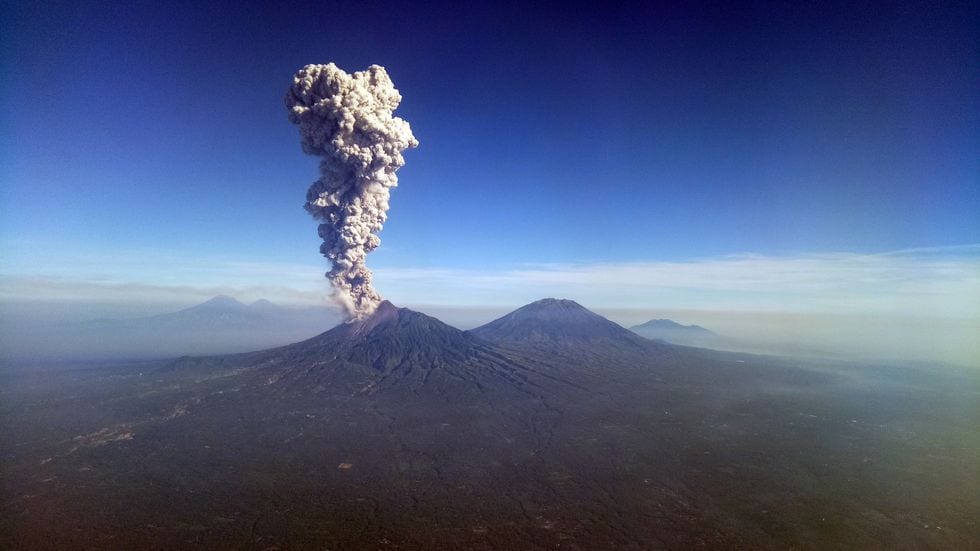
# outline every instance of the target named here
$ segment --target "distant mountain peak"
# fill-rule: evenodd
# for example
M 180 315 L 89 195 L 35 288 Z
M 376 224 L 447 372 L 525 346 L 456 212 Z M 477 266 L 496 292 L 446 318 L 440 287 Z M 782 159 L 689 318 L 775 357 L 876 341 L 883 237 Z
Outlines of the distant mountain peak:
M 513 311 L 505 317 L 525 318 L 558 319 L 569 321 L 574 319 L 589 320 L 605 319 L 572 300 L 568 299 L 545 298 L 528 304 Z
M 542 316 L 555 315 L 586 315 L 590 317 L 599 316 L 574 300 L 553 298 L 545 298 L 530 303 L 515 310 L 517 312 Z
M 218 295 L 200 304 L 199 306 L 211 305 L 214 306 L 245 306 L 244 304 L 233 297 L 226 295 Z
M 523 306 L 504 316 L 475 329 L 471 332 L 479 337 L 494 343 L 513 344 L 533 344 L 540 348 L 558 345 L 565 347 L 572 344 L 613 343 L 624 345 L 643 345 L 645 341 L 633 333 L 613 322 L 591 311 L 574 301 L 566 299 L 545 298 Z
M 698 325 L 684 325 L 669 319 L 652 319 L 644 323 L 632 327 L 629 329 L 636 331 L 653 330 L 680 331 L 694 333 L 700 333 L 706 335 L 715 335 L 712 331 Z
M 691 346 L 709 347 L 718 346 L 720 337 L 716 333 L 698 325 L 684 325 L 669 319 L 653 319 L 639 325 L 632 326 L 630 330 L 643 337 L 675 344 Z
M 569 299 L 547 298 L 543 298 L 523 306 L 526 307 L 534 307 L 543 308 L 547 307 L 576 308 L 585 310 L 586 308 L 574 301 Z

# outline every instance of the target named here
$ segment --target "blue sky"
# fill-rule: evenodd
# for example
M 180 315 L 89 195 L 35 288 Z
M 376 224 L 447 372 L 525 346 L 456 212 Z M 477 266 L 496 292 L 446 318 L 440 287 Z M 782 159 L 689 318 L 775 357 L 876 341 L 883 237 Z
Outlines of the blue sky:
M 729 276 L 710 267 L 737 257 L 789 262 L 820 279 L 812 259 L 894 258 L 893 251 L 954 249 L 962 278 L 943 291 L 947 297 L 970 291 L 963 304 L 978 304 L 975 272 L 980 230 L 978 19 L 976 4 L 918 4 L 914 7 L 852 3 L 803 8 L 762 4 L 659 6 L 649 3 L 603 3 L 601 8 L 569 5 L 555 11 L 502 4 L 446 5 L 427 9 L 325 2 L 245 7 L 215 3 L 135 3 L 129 6 L 23 2 L 3 5 L 0 135 L 0 274 L 9 284 L 5 295 L 49 296 L 45 281 L 80 290 L 89 285 L 240 290 L 280 288 L 277 296 L 326 290 L 315 222 L 301 209 L 306 188 L 316 176 L 316 160 L 301 153 L 296 128 L 287 121 L 282 98 L 295 70 L 305 64 L 333 61 L 350 72 L 375 63 L 385 66 L 405 99 L 396 114 L 410 122 L 421 146 L 407 152 L 380 247 L 369 259 L 380 289 L 397 301 L 484 304 L 495 297 L 514 303 L 548 289 L 507 278 L 491 293 L 476 283 L 481 274 L 521 273 L 541 264 L 565 274 L 631 264 L 700 266 L 717 281 Z M 613 282 L 598 306 L 640 302 L 647 306 L 706 307 L 751 302 L 736 282 L 719 293 L 706 285 L 671 294 L 677 282 L 662 282 L 643 296 L 618 296 Z M 926 281 L 936 268 L 932 252 L 905 266 L 911 279 Z M 434 300 L 431 281 L 404 274 L 452 274 Z M 797 293 L 769 298 L 789 309 L 806 309 Z M 653 280 L 648 272 L 626 271 L 638 280 L 620 287 L 625 294 Z M 845 286 L 850 270 L 835 272 Z

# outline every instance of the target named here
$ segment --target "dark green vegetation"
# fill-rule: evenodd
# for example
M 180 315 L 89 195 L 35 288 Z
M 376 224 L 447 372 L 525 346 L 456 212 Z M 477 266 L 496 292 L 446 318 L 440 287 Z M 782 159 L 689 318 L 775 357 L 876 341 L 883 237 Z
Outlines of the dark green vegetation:
M 250 354 L 138 364 L 47 369 L 6 367 L 0 375 L 0 441 L 2 445 L 0 547 L 28 549 L 131 548 L 496 549 L 805 548 L 974 549 L 980 541 L 978 402 L 980 379 L 976 374 L 813 362 L 716 352 L 649 342 L 569 301 L 547 300 L 530 305 L 472 332 L 459 331 L 428 316 L 386 304 L 368 320 L 341 326 L 298 344 Z

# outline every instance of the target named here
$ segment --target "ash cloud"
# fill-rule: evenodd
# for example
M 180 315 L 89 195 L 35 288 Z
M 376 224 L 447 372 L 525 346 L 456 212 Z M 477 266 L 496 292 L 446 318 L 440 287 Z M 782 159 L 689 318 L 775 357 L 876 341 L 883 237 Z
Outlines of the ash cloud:
M 383 67 L 372 65 L 368 69 L 350 74 L 331 63 L 325 65 L 309 64 L 296 73 L 285 99 L 290 122 L 299 125 L 303 152 L 320 157 L 320 176 L 307 191 L 306 210 L 321 222 L 318 232 L 323 241 L 319 250 L 332 264 L 326 275 L 334 289 L 333 296 L 345 310 L 349 319 L 359 319 L 371 314 L 382 300 L 372 285 L 372 274 L 366 265 L 366 256 L 380 244 L 378 234 L 386 220 L 391 188 L 398 186 L 396 172 L 404 163 L 403 150 L 419 145 L 407 122 L 392 115 L 402 98 Z

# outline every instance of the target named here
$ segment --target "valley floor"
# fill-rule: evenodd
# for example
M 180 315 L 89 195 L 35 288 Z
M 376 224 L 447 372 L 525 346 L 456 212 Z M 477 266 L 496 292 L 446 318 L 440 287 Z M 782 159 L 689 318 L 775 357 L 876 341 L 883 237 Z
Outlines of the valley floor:
M 521 352 L 522 371 L 498 380 L 494 374 L 472 383 L 428 374 L 407 374 L 404 384 L 355 385 L 328 372 L 284 370 L 275 365 L 169 363 L 3 368 L 0 372 L 0 547 L 15 549 L 249 548 L 266 549 L 610 549 L 764 548 L 777 549 L 966 549 L 980 546 L 980 483 L 978 479 L 980 378 L 971 374 L 814 362 L 666 347 L 642 366 L 612 358 L 602 365 L 555 355 Z

